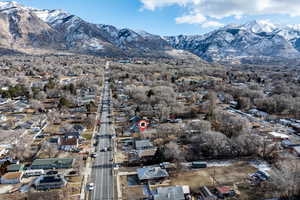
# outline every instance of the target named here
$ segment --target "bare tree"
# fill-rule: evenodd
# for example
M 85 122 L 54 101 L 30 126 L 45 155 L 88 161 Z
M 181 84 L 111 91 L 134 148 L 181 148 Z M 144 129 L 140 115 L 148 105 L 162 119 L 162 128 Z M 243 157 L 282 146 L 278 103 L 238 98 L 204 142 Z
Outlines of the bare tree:
M 285 199 L 294 199 L 294 196 L 299 195 L 300 195 L 300 165 L 299 160 L 292 159 L 288 159 L 286 160 L 282 160 L 275 164 L 276 168 L 273 169 L 271 173 L 271 183 L 273 186 L 278 196 L 285 197 Z

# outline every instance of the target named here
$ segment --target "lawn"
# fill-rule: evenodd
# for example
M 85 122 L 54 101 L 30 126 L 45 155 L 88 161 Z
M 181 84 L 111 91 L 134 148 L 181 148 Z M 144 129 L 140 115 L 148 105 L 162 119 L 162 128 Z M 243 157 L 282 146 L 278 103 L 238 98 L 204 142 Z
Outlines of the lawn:
M 86 131 L 86 132 L 81 135 L 81 136 L 87 140 L 91 140 L 93 136 L 92 131 Z

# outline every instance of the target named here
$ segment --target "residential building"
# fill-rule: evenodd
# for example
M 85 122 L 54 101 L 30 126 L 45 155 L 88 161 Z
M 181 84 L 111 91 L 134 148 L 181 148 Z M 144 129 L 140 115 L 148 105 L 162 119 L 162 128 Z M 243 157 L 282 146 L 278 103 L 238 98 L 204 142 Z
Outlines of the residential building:
M 137 171 L 138 177 L 140 181 L 149 180 L 159 179 L 163 179 L 169 176 L 168 172 L 166 170 L 159 167 L 144 167 L 146 168 L 141 168 L 137 169 Z
M 138 150 L 148 149 L 153 148 L 153 145 L 151 141 L 149 140 L 136 140 L 135 143 L 135 148 Z
M 31 166 L 31 169 L 59 169 L 68 168 L 72 168 L 72 167 L 74 163 L 75 159 L 71 158 L 50 158 L 48 159 L 38 159 L 34 160 L 34 161 Z
M 36 189 L 39 190 L 45 190 L 54 189 L 63 188 L 66 184 L 67 183 L 63 175 L 57 174 L 55 175 L 43 175 L 38 178 L 34 183 Z
M 78 148 L 78 138 L 74 137 L 61 137 L 59 140 L 60 149 L 66 151 L 71 151 Z
M 161 187 L 157 188 L 157 192 L 158 193 L 154 194 L 154 200 L 184 200 L 186 199 L 184 193 L 183 188 L 180 186 L 173 186 L 169 187 Z

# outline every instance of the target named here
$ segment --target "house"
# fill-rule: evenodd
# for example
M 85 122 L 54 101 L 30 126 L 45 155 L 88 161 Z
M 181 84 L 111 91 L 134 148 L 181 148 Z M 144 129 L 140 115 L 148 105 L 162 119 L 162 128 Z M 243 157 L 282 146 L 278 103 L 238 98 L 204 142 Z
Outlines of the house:
M 24 110 L 25 109 L 30 107 L 28 103 L 27 105 L 27 102 L 21 101 L 17 101 L 14 105 L 14 112 L 23 112 Z
M 159 167 L 147 167 L 143 168 L 138 168 L 137 171 L 138 177 L 140 181 L 144 181 L 158 179 L 163 179 L 169 176 L 168 172 L 166 170 Z
M 85 129 L 85 127 L 84 126 L 79 124 L 75 124 L 73 127 L 73 130 L 78 131 L 76 132 L 82 133 Z
M 291 126 L 293 129 L 299 132 L 300 132 L 300 123 L 292 123 Z
M 72 132 L 68 132 L 64 133 L 64 136 L 65 138 L 72 137 L 79 139 L 80 137 L 80 132 L 76 131 L 70 131 Z
M 0 160 L 0 165 L 6 162 L 9 162 L 11 164 L 19 164 L 19 160 L 14 160 L 10 157 L 6 157 Z M 10 148 L 10 146 L 5 146 L 8 148 Z
M 289 135 L 284 134 L 276 132 L 269 132 L 269 133 L 275 142 L 276 141 L 280 141 L 289 139 Z
M 59 141 L 60 149 L 66 151 L 70 151 L 74 150 L 78 148 L 78 138 L 74 137 L 63 137 L 59 138 Z
M 56 189 L 63 188 L 66 184 L 67 183 L 63 175 L 57 174 L 53 175 L 43 175 L 38 178 L 34 183 L 35 188 L 38 190 L 43 190 Z
M 157 193 L 152 196 L 154 196 L 154 200 L 184 200 L 186 199 L 184 193 L 183 188 L 180 186 L 173 186 L 169 187 L 158 187 L 157 189 Z
M 8 165 L 7 168 L 7 172 L 18 172 L 23 170 L 24 166 L 23 164 L 10 164 L 12 165 Z
M 264 118 L 268 116 L 268 113 L 255 109 L 251 109 L 247 112 L 249 113 L 255 116 L 255 117 Z
M 31 169 L 59 169 L 68 168 L 72 168 L 72 167 L 74 163 L 75 159 L 71 158 L 51 158 L 47 159 L 38 159 L 34 160 L 31 166 Z
M 300 146 L 294 146 L 293 149 L 294 154 L 299 157 L 300 157 Z
M 154 148 L 148 149 L 136 150 L 137 154 L 139 158 L 139 159 L 146 160 L 150 159 L 154 157 L 157 151 L 157 149 L 155 146 Z
M 236 195 L 235 191 L 230 187 L 228 186 L 224 186 L 222 187 L 218 187 L 216 188 L 218 195 L 218 197 L 224 199 L 222 198 L 228 197 L 232 197 Z
M 147 140 L 136 140 L 135 143 L 135 149 L 140 150 L 153 148 L 153 145 L 151 141 L 146 139 Z
M 281 143 L 281 145 L 283 148 L 292 149 L 293 147 L 300 146 L 300 144 L 295 144 L 293 143 L 289 140 L 283 140 Z
M 87 108 L 84 106 L 79 106 L 81 107 L 76 107 L 68 109 L 71 111 L 69 112 L 74 112 L 75 113 L 76 112 L 83 113 L 87 112 Z
M 252 181 L 257 183 L 259 182 L 268 180 L 270 177 L 270 176 L 267 172 L 260 170 L 258 170 L 258 171 L 252 174 L 250 174 L 250 177 Z
M 1 184 L 16 184 L 20 183 L 23 175 L 23 172 L 9 172 L 5 174 L 1 177 Z
M 123 64 L 131 63 L 130 62 L 130 60 L 119 60 L 116 62 Z

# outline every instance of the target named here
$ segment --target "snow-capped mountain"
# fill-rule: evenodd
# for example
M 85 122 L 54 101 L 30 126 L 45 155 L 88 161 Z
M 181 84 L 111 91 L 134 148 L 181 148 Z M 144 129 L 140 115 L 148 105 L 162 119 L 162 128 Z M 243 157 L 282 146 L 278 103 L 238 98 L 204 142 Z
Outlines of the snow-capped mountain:
M 273 60 L 270 58 L 284 58 L 289 59 L 300 58 L 300 25 L 275 25 L 268 21 L 254 21 L 241 25 L 231 24 L 206 34 L 201 35 L 187 36 L 182 35 L 176 36 L 163 37 L 151 34 L 144 31 L 135 31 L 127 28 L 119 29 L 110 25 L 89 23 L 79 17 L 66 12 L 62 10 L 42 10 L 23 6 L 15 2 L 0 2 L 0 52 L 7 53 L 23 52 L 28 53 L 51 53 L 64 52 L 85 53 L 108 56 L 142 56 L 161 57 L 173 55 L 186 55 L 190 52 L 208 61 L 227 62 L 246 60 L 267 58 L 267 60 Z
M 183 36 L 184 35 L 165 37 L 165 38 L 171 46 L 175 48 L 189 51 L 208 61 L 234 61 L 248 57 L 256 58 L 259 57 L 271 57 L 294 58 L 298 58 L 300 55 L 300 32 L 299 25 L 287 26 L 275 25 L 267 21 L 253 21 L 242 25 L 231 24 L 209 33 L 203 35 Z
M 119 29 L 113 26 L 101 24 L 93 24 L 85 21 L 79 17 L 63 11 L 64 10 L 41 10 L 23 6 L 15 2 L 0 2 L 0 48 L 8 48 L 24 52 L 29 52 L 28 49 L 33 49 L 70 51 L 80 53 L 90 53 L 99 55 L 118 56 L 169 56 L 163 52 L 173 49 L 163 38 L 149 34 L 141 34 L 129 29 Z

